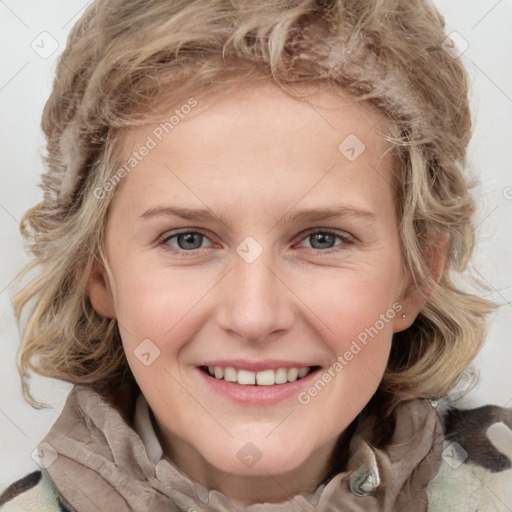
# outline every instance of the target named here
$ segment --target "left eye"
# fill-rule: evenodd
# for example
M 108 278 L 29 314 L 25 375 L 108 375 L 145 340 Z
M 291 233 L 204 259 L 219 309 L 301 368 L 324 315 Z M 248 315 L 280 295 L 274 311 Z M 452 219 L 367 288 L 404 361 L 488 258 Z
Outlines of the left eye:
M 311 240 L 310 247 L 324 253 L 329 253 L 338 251 L 344 246 L 353 243 L 353 239 L 346 233 L 338 233 L 328 230 L 318 230 L 307 234 L 299 240 Z M 185 231 L 177 233 L 171 235 L 162 240 L 162 245 L 173 253 L 187 252 L 192 253 L 197 250 L 201 249 L 203 239 L 210 240 L 205 234 L 197 231 Z M 336 246 L 336 239 L 341 240 L 341 244 L 337 244 L 340 249 L 329 250 Z M 175 240 L 175 244 L 170 242 Z
M 335 247 L 335 240 L 337 239 L 342 240 L 342 243 L 337 245 L 343 246 L 351 243 L 354 241 L 346 234 L 341 234 L 331 231 L 327 230 L 311 232 L 302 239 L 307 240 L 312 240 L 311 245 L 313 249 L 317 249 L 325 253 L 329 253 L 337 250 L 335 248 L 334 251 L 326 250 Z

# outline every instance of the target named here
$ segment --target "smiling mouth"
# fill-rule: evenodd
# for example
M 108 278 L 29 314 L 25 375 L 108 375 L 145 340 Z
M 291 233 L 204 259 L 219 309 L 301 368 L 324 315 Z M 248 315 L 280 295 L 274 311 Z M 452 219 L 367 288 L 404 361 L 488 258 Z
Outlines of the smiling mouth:
M 199 369 L 214 379 L 249 386 L 269 386 L 286 384 L 300 380 L 320 368 L 320 366 L 283 368 L 269 369 L 256 372 L 243 369 L 237 369 L 233 367 L 207 366 L 200 366 Z

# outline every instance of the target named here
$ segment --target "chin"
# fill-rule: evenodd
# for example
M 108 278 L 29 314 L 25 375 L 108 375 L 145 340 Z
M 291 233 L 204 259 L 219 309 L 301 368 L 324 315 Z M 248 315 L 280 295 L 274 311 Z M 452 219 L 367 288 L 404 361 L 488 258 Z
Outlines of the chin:
M 281 443 L 277 446 L 267 443 L 264 446 L 257 441 L 254 443 L 250 442 L 242 443 L 235 442 L 229 449 L 217 451 L 213 453 L 203 454 L 210 464 L 222 471 L 228 473 L 246 476 L 264 476 L 282 474 L 296 470 L 302 465 L 306 463 L 310 453 L 290 453 L 290 445 L 286 443 Z M 230 456 L 226 456 L 229 452 Z

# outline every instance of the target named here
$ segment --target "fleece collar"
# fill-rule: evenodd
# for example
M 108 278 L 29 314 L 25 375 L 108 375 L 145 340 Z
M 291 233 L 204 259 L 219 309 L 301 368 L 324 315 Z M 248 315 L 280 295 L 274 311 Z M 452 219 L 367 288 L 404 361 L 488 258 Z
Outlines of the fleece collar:
M 152 426 L 146 401 L 139 394 L 133 426 L 126 422 L 126 418 L 101 395 L 86 386 L 76 385 L 69 394 L 62 413 L 38 447 L 45 456 L 40 460 L 65 501 L 78 512 L 100 511 L 105 512 L 144 512 L 148 510 L 232 512 L 234 508 L 226 496 L 216 490 L 209 490 L 180 471 L 163 453 Z M 384 449 L 374 448 L 367 442 L 374 428 L 378 428 L 376 419 L 368 416 L 358 423 L 350 442 L 348 463 L 345 471 L 337 474 L 327 484 L 320 486 L 313 495 L 299 494 L 282 503 L 257 503 L 244 508 L 244 512 L 286 512 L 291 511 L 329 512 L 337 510 L 379 512 L 419 512 L 427 510 L 428 502 L 426 487 L 440 469 L 443 432 L 441 421 L 434 408 L 426 399 L 403 401 L 396 409 L 396 426 L 390 442 Z

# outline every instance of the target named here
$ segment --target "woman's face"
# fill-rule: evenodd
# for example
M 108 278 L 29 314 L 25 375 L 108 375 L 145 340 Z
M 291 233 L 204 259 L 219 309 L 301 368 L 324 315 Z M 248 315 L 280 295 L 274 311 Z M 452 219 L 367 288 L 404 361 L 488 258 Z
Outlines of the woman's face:
M 91 277 L 90 298 L 98 311 L 117 318 L 126 355 L 133 373 L 156 418 L 159 435 L 166 451 L 181 469 L 200 480 L 215 470 L 238 475 L 277 475 L 308 468 L 322 469 L 338 437 L 367 403 L 379 385 L 387 363 L 393 333 L 409 326 L 401 317 L 407 309 L 392 178 L 392 162 L 381 134 L 386 126 L 375 112 L 331 92 L 316 93 L 306 103 L 292 98 L 270 82 L 222 95 L 197 97 L 169 110 L 167 125 L 150 125 L 131 130 L 125 141 L 123 156 L 130 171 L 123 177 L 109 214 L 106 230 L 106 248 L 111 275 L 99 271 Z

